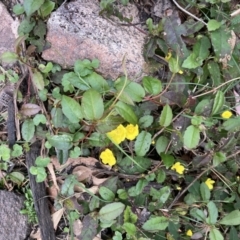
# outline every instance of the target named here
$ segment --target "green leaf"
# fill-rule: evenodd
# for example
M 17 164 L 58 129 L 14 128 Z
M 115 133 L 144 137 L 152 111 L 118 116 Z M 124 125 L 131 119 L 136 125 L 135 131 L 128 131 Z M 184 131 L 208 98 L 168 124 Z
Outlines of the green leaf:
M 236 131 L 240 129 L 240 116 L 237 117 L 229 119 L 223 123 L 223 126 L 226 131 L 232 132 Z
M 212 240 L 224 240 L 224 239 L 221 233 L 218 229 L 214 228 L 210 229 L 209 235 L 209 239 Z
M 83 117 L 82 113 L 82 109 L 79 103 L 75 100 L 67 96 L 63 95 L 62 98 L 61 105 L 62 103 L 62 110 L 64 114 L 69 120 L 70 122 L 74 123 L 78 123 Z
M 231 229 L 229 235 L 229 240 L 234 240 L 238 239 L 238 233 L 235 227 L 231 227 Z
M 215 20 L 216 19 L 212 19 L 208 21 L 207 26 L 208 31 L 214 31 L 218 29 L 219 27 L 220 29 L 221 23 Z
M 171 191 L 170 187 L 168 186 L 166 186 L 164 187 L 159 190 L 158 189 L 159 198 L 157 200 L 162 203 L 165 203 L 168 199 L 170 195 Z
M 96 120 L 101 118 L 103 114 L 104 110 L 103 100 L 101 96 L 97 91 L 93 89 L 89 89 L 83 94 L 82 101 L 82 108 L 83 114 L 85 119 L 90 120 Z
M 92 62 L 87 59 L 82 60 L 84 61 L 79 60 L 75 61 L 74 68 L 74 72 L 82 77 L 87 76 L 87 75 L 92 73 L 94 68 L 97 68 L 99 65 L 99 61 L 97 59 L 93 59 Z
M 188 128 L 187 126 L 186 132 L 185 130 L 183 138 L 184 144 L 184 145 L 187 149 L 191 149 L 195 148 L 199 144 L 200 136 L 200 132 L 199 128 L 196 127 L 192 125 L 191 124 Z
M 160 125 L 166 127 L 170 125 L 172 121 L 173 115 L 171 107 L 167 104 L 166 104 L 163 109 L 160 116 Z
M 213 165 L 214 167 L 218 166 L 218 165 L 226 160 L 226 153 L 220 152 L 215 152 L 213 158 Z
M 21 131 L 23 139 L 28 142 L 32 139 L 34 135 L 35 129 L 34 123 L 32 119 L 28 119 L 24 121 L 22 125 Z
M 24 183 L 25 178 L 23 174 L 19 172 L 10 172 L 12 173 L 8 174 L 8 178 L 13 182 L 17 184 L 19 186 Z
M 164 136 L 160 136 L 157 140 L 155 145 L 157 153 L 160 155 L 160 153 L 165 152 L 166 149 L 169 143 L 169 139 L 168 138 Z
M 4 161 L 8 161 L 10 158 L 10 152 L 11 152 L 9 147 L 8 146 L 4 144 L 5 145 L 0 145 L 0 159 L 2 159 Z
M 38 71 L 35 70 L 32 75 L 32 80 L 34 84 L 37 88 L 39 90 L 43 90 L 44 88 L 44 80 L 42 74 Z
M 158 95 L 162 90 L 162 85 L 160 80 L 156 78 L 150 76 L 147 76 L 143 77 L 142 81 L 144 89 L 150 94 L 153 95 Z
M 23 153 L 22 149 L 23 151 L 23 149 L 21 145 L 15 144 L 13 146 L 13 151 L 11 152 L 11 156 L 14 157 L 18 157 L 22 155 Z
M 1 59 L 0 57 L 1 61 L 3 61 L 5 63 L 15 63 L 18 59 L 18 55 L 16 53 L 12 52 L 5 52 L 1 55 Z
M 203 61 L 209 56 L 209 49 L 211 45 L 209 40 L 207 37 L 203 37 L 198 40 L 198 42 L 194 45 L 193 50 L 193 51 L 184 61 L 182 67 L 190 69 L 193 69 L 198 67 L 202 65 Z
M 116 219 L 119 215 L 123 213 L 125 206 L 123 203 L 119 202 L 115 202 L 106 205 L 100 209 L 99 214 L 98 216 L 101 222 L 108 221 L 106 222 Z
M 42 167 L 37 167 L 31 166 L 30 168 L 30 172 L 32 175 L 36 175 L 36 182 L 42 182 L 46 179 L 47 175 L 45 169 Z
M 178 73 L 180 70 L 179 61 L 178 63 L 177 59 L 174 58 L 170 58 L 169 63 L 169 68 L 172 73 Z
M 14 14 L 19 15 L 23 13 L 24 13 L 25 9 L 24 11 L 23 5 L 19 4 L 17 4 L 13 6 L 13 10 Z
M 100 75 L 95 72 L 94 72 L 89 75 L 87 75 L 84 79 L 91 87 L 100 93 L 104 92 L 109 90 L 109 86 L 106 80 Z
M 115 106 L 116 111 L 117 111 L 122 118 L 128 122 L 134 125 L 136 125 L 138 121 L 137 117 L 135 113 L 131 107 L 125 103 L 124 103 L 120 101 L 119 100 Z
M 199 209 L 195 208 L 194 208 L 190 210 L 190 215 L 194 217 L 195 218 L 200 221 L 205 222 L 206 217 L 203 211 Z
M 24 0 L 23 6 L 27 16 L 30 17 L 33 13 L 39 9 L 44 2 L 44 0 Z
M 109 189 L 107 187 L 101 186 L 99 190 L 99 193 L 102 198 L 107 201 L 113 201 L 115 197 L 115 194 Z
M 41 16 L 44 17 L 45 17 L 51 14 L 52 11 L 54 10 L 55 4 L 54 2 L 49 0 L 45 0 L 45 1 L 42 5 L 40 9 Z
M 23 19 L 20 24 L 18 28 L 18 34 L 21 35 L 27 34 L 31 32 L 36 24 L 36 22 L 32 19 Z
M 166 174 L 164 170 L 163 169 L 159 169 L 157 173 L 157 177 L 156 178 L 157 183 L 163 183 L 164 182 L 166 178 Z
M 47 138 L 48 142 L 54 147 L 60 150 L 66 150 L 70 149 L 73 145 L 72 141 L 73 141 L 72 137 L 71 136 L 66 134 L 61 134 L 63 135 L 59 135 L 47 136 Z
M 139 195 L 142 194 L 144 188 L 148 185 L 148 181 L 145 179 L 141 179 L 137 182 L 136 186 L 131 187 L 128 191 L 128 195 L 131 197 L 134 197 Z
M 224 93 L 221 91 L 217 91 L 216 96 L 215 96 L 213 105 L 212 112 L 211 114 L 213 115 L 219 112 L 222 108 L 224 104 L 225 100 Z
M 163 217 L 153 217 L 148 220 L 143 224 L 142 228 L 147 231 L 152 232 L 159 232 L 157 231 L 165 230 L 167 227 L 169 223 L 168 219 L 167 218 L 162 216 Z
M 145 131 L 142 131 L 137 137 L 137 138 L 134 145 L 134 149 L 136 153 L 137 156 L 145 156 L 145 155 L 149 150 L 151 143 L 151 134 Z
M 76 146 L 75 146 L 73 150 L 70 151 L 70 158 L 78 158 L 82 153 L 81 148 Z
M 168 168 L 172 166 L 175 160 L 175 158 L 173 156 L 169 154 L 161 153 L 160 155 L 162 160 L 163 160 L 164 165 Z
M 231 212 L 224 217 L 223 218 L 219 223 L 220 224 L 230 226 L 235 226 L 240 225 L 240 212 L 239 210 L 235 210 Z
M 35 161 L 35 165 L 39 167 L 46 167 L 50 162 L 50 158 L 48 157 L 42 158 L 44 157 L 37 157 Z
M 94 239 L 94 238 L 97 234 L 97 232 L 98 222 L 96 218 L 90 215 L 88 215 L 84 217 L 82 223 L 82 228 L 80 236 L 78 238 L 82 240 L 85 240 Z
M 153 116 L 149 115 L 146 115 L 142 117 L 139 119 L 139 124 L 140 128 L 147 128 L 151 126 L 154 120 Z
M 128 102 L 124 101 L 129 98 L 130 98 L 133 106 L 134 102 L 138 102 L 142 101 L 143 97 L 145 96 L 145 92 L 143 87 L 138 83 L 131 81 L 127 80 L 126 86 L 125 83 L 125 78 L 119 78 L 118 80 L 114 82 L 114 85 L 117 91 L 116 95 L 118 95 L 120 91 L 121 93 L 122 91 L 122 95 L 120 95 L 119 100 L 129 104 L 131 103 L 127 101 Z
M 207 205 L 208 209 L 209 217 L 208 215 L 209 223 L 209 224 L 213 224 L 212 225 L 216 224 L 218 217 L 218 209 L 213 201 L 210 201 Z
M 133 223 L 133 224 L 137 222 L 138 216 L 132 212 L 130 205 L 129 207 L 128 205 L 124 211 L 124 222 L 126 222 Z
M 123 227 L 123 228 L 126 232 L 128 236 L 135 236 L 137 231 L 136 227 L 133 223 L 127 222 L 125 222 L 122 227 Z
M 210 74 L 211 78 L 212 85 L 216 87 L 220 85 L 222 82 L 222 76 L 221 76 L 222 74 L 220 69 L 219 64 L 214 61 L 209 61 L 207 65 L 208 70 Z
M 55 128 L 59 128 L 63 126 L 63 113 L 61 108 L 52 108 L 51 113 L 51 117 L 53 125 Z
M 41 114 L 38 114 L 34 116 L 33 121 L 35 126 L 38 126 L 40 123 L 45 124 L 47 120 L 46 119 L 45 115 Z
M 203 183 L 205 182 L 201 183 L 200 188 L 201 198 L 202 196 L 203 201 L 209 201 L 210 199 L 211 194 L 209 189 L 205 183 Z

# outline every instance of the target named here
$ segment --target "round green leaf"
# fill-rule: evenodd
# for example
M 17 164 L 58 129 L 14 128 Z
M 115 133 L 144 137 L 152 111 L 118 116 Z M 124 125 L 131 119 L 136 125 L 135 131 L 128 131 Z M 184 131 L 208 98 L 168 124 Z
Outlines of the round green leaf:
M 111 190 L 104 186 L 101 186 L 99 190 L 99 193 L 102 198 L 107 201 L 113 201 L 115 196 L 115 195 Z
M 104 106 L 102 97 L 101 96 L 97 91 L 93 89 L 89 89 L 83 94 L 82 101 L 82 108 L 84 116 L 87 120 L 96 120 L 101 118 L 103 114 L 104 110 Z
M 214 19 L 210 20 L 209 21 L 207 24 L 208 31 L 213 31 L 219 28 L 220 28 L 221 24 L 221 23 Z
M 32 80 L 34 84 L 37 88 L 39 90 L 43 90 L 44 88 L 44 82 L 42 74 L 38 71 L 34 71 L 33 75 L 32 76 Z
M 196 147 L 197 147 L 198 144 L 200 139 L 200 130 L 196 127 L 192 125 L 188 127 L 187 126 L 186 132 L 185 130 L 183 138 L 184 142 L 184 146 L 188 149 L 192 149 Z
M 162 85 L 160 80 L 156 78 L 150 76 L 146 76 L 142 78 L 143 85 L 144 87 L 147 92 L 152 95 L 156 95 L 160 93 L 162 90 Z
M 167 218 L 162 216 L 163 217 L 155 217 L 151 218 L 143 224 L 142 228 L 147 231 L 152 232 L 157 232 L 161 230 L 165 230 L 167 227 L 169 223 L 169 222 Z
M 169 139 L 168 138 L 164 136 L 160 136 L 157 140 L 155 146 L 158 154 L 159 154 L 165 151 L 169 143 Z
M 210 229 L 209 235 L 209 239 L 212 240 L 224 240 L 224 239 L 221 233 L 218 229 L 214 228 L 212 229 Z
M 4 52 L 1 56 L 1 58 L 0 58 L 3 62 L 8 63 L 13 63 L 17 61 L 18 59 L 18 55 L 16 53 L 10 52 Z
M 23 6 L 27 16 L 29 17 L 30 16 L 41 7 L 41 6 L 44 2 L 44 0 L 24 0 Z

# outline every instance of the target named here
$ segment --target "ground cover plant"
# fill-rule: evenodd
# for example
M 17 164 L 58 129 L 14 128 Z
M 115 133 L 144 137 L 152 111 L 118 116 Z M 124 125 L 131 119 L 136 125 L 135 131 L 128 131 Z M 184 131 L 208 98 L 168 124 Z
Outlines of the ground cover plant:
M 116 79 L 104 79 L 97 71 L 99 63 L 97 59 L 85 59 L 76 61 L 73 68 L 67 71 L 54 63 L 41 61 L 32 57 L 32 53 L 40 53 L 45 43 L 46 25 L 45 20 L 54 8 L 54 2 L 47 0 L 24 1 L 23 5 L 15 5 L 15 13 L 25 15 L 19 29 L 20 37 L 16 45 L 22 50 L 22 41 L 28 46 L 24 55 L 19 52 L 13 53 L 4 53 L 0 58 L 5 62 L 18 62 L 30 75 L 33 91 L 29 84 L 27 92 L 35 91 L 24 99 L 19 88 L 16 97 L 20 107 L 18 114 L 22 139 L 10 149 L 6 142 L 0 145 L 0 168 L 4 175 L 0 186 L 5 187 L 10 184 L 20 187 L 24 186 L 26 176 L 23 171 L 16 168 L 8 170 L 11 162 L 22 158 L 23 153 L 29 149 L 34 138 L 42 138 L 43 146 L 42 155 L 37 158 L 34 166 L 30 170 L 38 182 L 46 181 L 54 204 L 54 221 L 57 225 L 61 218 L 66 219 L 65 229 L 70 239 L 74 239 L 74 234 L 79 233 L 79 239 L 87 240 L 95 238 L 120 240 L 125 239 L 205 239 L 216 240 L 227 239 L 234 240 L 239 238 L 240 213 L 239 162 L 239 134 L 240 118 L 238 85 L 240 77 L 239 54 L 240 15 L 235 15 L 235 7 L 227 0 L 211 1 L 179 1 L 187 12 L 181 23 L 175 14 L 164 17 L 157 22 L 150 18 L 146 20 L 147 31 L 149 36 L 144 51 L 145 56 L 154 67 L 152 72 L 137 83 L 128 78 L 125 57 L 122 66 L 124 75 Z M 102 14 L 119 13 L 119 18 L 129 22 L 115 8 L 114 1 L 101 1 Z M 1 68 L 1 79 L 16 82 L 22 77 L 10 71 Z M 159 74 L 156 70 L 160 66 L 156 58 L 161 60 L 164 67 Z M 30 203 L 27 208 L 34 218 Z M 193 17 L 190 11 L 194 10 L 198 12 Z M 121 1 L 123 5 L 129 2 Z

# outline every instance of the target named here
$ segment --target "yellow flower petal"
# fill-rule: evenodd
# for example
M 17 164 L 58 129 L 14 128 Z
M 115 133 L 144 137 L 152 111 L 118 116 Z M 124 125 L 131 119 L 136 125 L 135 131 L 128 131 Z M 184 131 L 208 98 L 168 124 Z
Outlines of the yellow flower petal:
M 213 188 L 213 184 L 216 182 L 210 178 L 208 178 L 205 182 L 205 183 L 208 187 L 211 191 Z
M 183 71 L 181 70 L 180 69 L 178 73 L 180 74 L 183 74 Z
M 139 133 L 139 129 L 138 125 L 129 124 L 130 125 L 127 125 L 125 129 L 126 129 L 126 138 L 129 140 L 134 140 Z
M 221 114 L 222 118 L 227 119 L 228 119 L 233 115 L 231 111 L 227 110 L 225 111 Z
M 176 162 L 171 168 L 171 169 L 176 171 L 177 173 L 182 174 L 183 174 L 183 173 L 185 169 L 186 168 L 182 165 L 181 164 L 180 162 Z
M 103 163 L 112 166 L 116 164 L 116 159 L 113 154 L 113 152 L 109 149 L 104 150 L 106 151 L 101 152 L 100 157 L 101 158 Z
M 165 60 L 168 62 L 172 56 L 172 53 L 170 52 L 169 51 L 165 57 Z
M 109 132 L 106 134 L 112 142 L 116 144 L 120 144 L 121 142 L 125 140 L 126 136 L 126 130 L 122 124 L 121 123 L 118 127 L 110 132 Z
M 191 237 L 193 235 L 192 230 L 189 229 L 186 233 L 187 236 Z

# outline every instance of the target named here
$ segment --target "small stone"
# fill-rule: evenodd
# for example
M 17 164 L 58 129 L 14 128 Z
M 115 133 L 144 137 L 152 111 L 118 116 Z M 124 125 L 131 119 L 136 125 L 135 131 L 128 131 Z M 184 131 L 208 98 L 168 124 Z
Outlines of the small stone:
M 114 16 L 114 21 L 99 15 L 101 10 L 98 1 L 94 0 L 77 0 L 62 5 L 57 11 L 52 14 L 48 22 L 48 26 L 47 41 L 51 43 L 51 47 L 43 52 L 42 57 L 46 60 L 55 62 L 66 68 L 72 67 L 77 59 L 87 59 L 91 60 L 96 58 L 100 61 L 100 65 L 97 71 L 107 78 L 114 79 L 124 74 L 123 68 L 124 57 L 126 58 L 125 65 L 128 76 L 131 80 L 137 81 L 143 74 L 145 63 L 142 53 L 146 35 L 138 29 L 142 27 L 137 24 L 137 28 L 133 26 L 121 26 L 121 22 Z M 138 11 L 135 5 L 131 5 L 127 8 L 125 8 L 123 13 L 124 17 L 133 18 L 133 23 L 140 22 L 138 15 Z

